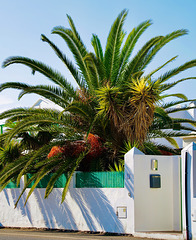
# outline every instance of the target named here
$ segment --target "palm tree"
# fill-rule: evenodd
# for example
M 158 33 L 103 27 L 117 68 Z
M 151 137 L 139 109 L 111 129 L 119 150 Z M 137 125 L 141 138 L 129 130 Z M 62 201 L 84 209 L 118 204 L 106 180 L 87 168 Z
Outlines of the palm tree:
M 63 52 L 49 39 L 45 35 L 41 35 L 43 41 L 47 43 L 69 70 L 77 84 L 75 89 L 71 84 L 62 74 L 43 63 L 39 61 L 23 57 L 11 57 L 5 60 L 3 67 L 18 63 L 31 68 L 33 73 L 39 72 L 49 79 L 54 84 L 50 85 L 39 85 L 33 86 L 28 84 L 16 82 L 8 82 L 0 85 L 0 91 L 9 88 L 20 89 L 19 99 L 26 94 L 35 93 L 50 100 L 64 109 L 63 111 L 53 110 L 24 108 L 12 109 L 1 114 L 0 119 L 6 118 L 11 122 L 17 123 L 1 136 L 6 145 L 13 139 L 29 131 L 35 132 L 39 131 L 48 132 L 53 136 L 45 145 L 29 153 L 13 163 L 4 168 L 0 175 L 0 185 L 5 185 L 13 176 L 17 176 L 17 183 L 23 175 L 33 170 L 34 174 L 24 187 L 22 194 L 28 185 L 35 180 L 34 184 L 29 193 L 27 199 L 41 179 L 51 171 L 55 173 L 47 185 L 45 197 L 50 193 L 56 180 L 63 172 L 67 172 L 68 180 L 64 189 L 62 197 L 63 202 L 71 178 L 74 172 L 85 160 L 89 164 L 89 155 L 92 150 L 92 146 L 88 139 L 89 133 L 100 139 L 104 155 L 108 162 L 106 168 L 111 162 L 118 161 L 119 153 L 128 142 L 132 145 L 136 143 L 147 151 L 152 148 L 157 150 L 165 146 L 155 146 L 150 142 L 150 138 L 164 137 L 175 145 L 175 142 L 172 137 L 184 135 L 181 130 L 194 130 L 183 125 L 186 121 L 195 126 L 195 122 L 184 119 L 172 119 L 168 114 L 177 110 L 176 106 L 179 102 L 184 103 L 191 101 L 182 94 L 169 94 L 165 92 L 180 82 L 196 78 L 190 77 L 180 79 L 174 82 L 168 82 L 171 78 L 186 70 L 196 66 L 196 60 L 192 60 L 157 77 L 153 75 L 177 58 L 175 56 L 151 72 L 146 74 L 145 70 L 162 47 L 171 41 L 186 34 L 187 30 L 183 29 L 175 31 L 164 36 L 158 36 L 151 39 L 132 57 L 134 48 L 140 37 L 148 27 L 152 24 L 150 20 L 145 21 L 140 24 L 129 33 L 126 39 L 123 25 L 127 15 L 127 10 L 123 10 L 115 20 L 110 30 L 104 52 L 98 35 L 93 34 L 91 42 L 95 53 L 87 50 L 75 26 L 71 17 L 67 15 L 70 28 L 65 28 L 61 26 L 56 27 L 52 30 L 52 34 L 59 35 L 66 43 L 74 57 L 75 63 L 71 62 Z M 86 140 L 79 145 L 82 150 L 77 152 L 78 154 L 71 154 L 69 150 L 74 148 L 77 141 L 83 139 L 84 135 Z M 163 99 L 171 96 L 179 98 L 178 101 L 163 105 Z M 59 153 L 51 157 L 46 157 L 53 146 L 59 146 Z M 101 166 L 104 161 L 102 155 L 95 157 L 94 162 Z
M 0 147 L 0 171 L 7 165 L 5 164 L 9 164 L 11 163 L 15 160 L 19 158 L 21 154 L 21 151 L 20 144 L 16 142 L 12 141 L 13 142 L 9 142 L 11 143 L 5 147 Z

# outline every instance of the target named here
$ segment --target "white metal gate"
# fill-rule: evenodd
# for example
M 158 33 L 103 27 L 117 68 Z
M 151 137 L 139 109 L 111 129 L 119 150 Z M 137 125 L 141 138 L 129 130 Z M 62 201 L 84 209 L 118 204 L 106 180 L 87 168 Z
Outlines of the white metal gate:
M 179 156 L 164 156 L 142 155 L 134 155 L 134 189 L 135 229 L 136 232 L 161 231 L 181 231 L 181 200 L 180 167 L 180 160 Z

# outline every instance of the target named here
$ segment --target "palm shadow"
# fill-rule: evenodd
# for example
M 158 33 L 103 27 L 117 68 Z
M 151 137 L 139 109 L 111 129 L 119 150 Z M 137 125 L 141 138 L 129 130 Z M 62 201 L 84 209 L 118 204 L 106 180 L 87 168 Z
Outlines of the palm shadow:
M 36 198 L 41 212 L 44 219 L 45 226 L 48 228 L 54 229 L 56 228 L 74 230 L 78 230 L 75 219 L 69 206 L 65 201 L 62 205 L 61 200 L 62 190 L 58 189 L 53 189 L 52 193 L 49 195 L 48 199 L 44 199 L 45 191 L 45 189 L 35 189 L 34 194 Z
M 129 191 L 130 197 L 134 199 L 134 175 L 131 169 L 127 166 L 126 168 L 125 181 L 125 189 L 127 189 L 128 193 Z
M 60 228 L 68 230 L 80 230 L 86 228 L 86 230 L 95 232 L 99 231 L 108 232 L 114 232 L 123 233 L 124 229 L 121 222 L 118 218 L 115 211 L 106 195 L 101 189 L 102 185 L 98 178 L 94 178 L 93 180 L 99 188 L 72 188 L 73 182 L 70 185 L 69 190 L 67 194 L 68 195 L 63 203 L 61 204 L 62 189 L 55 188 L 49 196 L 48 199 L 44 199 L 45 189 L 35 189 L 34 194 L 37 200 L 38 205 L 44 219 L 46 227 L 51 228 Z M 76 213 L 76 209 L 72 206 L 76 203 L 79 208 L 80 213 Z M 81 220 L 80 214 L 82 214 L 83 220 Z
M 125 231 L 121 222 L 118 218 L 115 210 L 112 206 L 109 200 L 103 190 L 101 189 L 103 186 L 99 179 L 92 174 L 89 179 L 98 187 L 96 188 L 70 188 L 70 193 L 71 197 L 75 200 L 76 204 L 78 205 L 83 216 L 87 226 L 90 231 L 94 231 L 113 232 L 123 233 Z
M 112 206 L 108 198 L 104 192 L 101 188 L 102 186 L 99 179 L 94 179 L 94 181 L 99 188 L 73 188 L 73 182 L 70 186 L 65 201 L 61 204 L 62 189 L 55 188 L 49 196 L 48 199 L 44 199 L 45 189 L 39 188 L 40 189 L 35 189 L 33 194 L 36 201 L 36 206 L 41 214 L 46 228 L 55 229 L 78 230 L 84 229 L 88 231 L 98 232 L 96 231 L 124 233 L 123 225 L 117 216 L 115 210 Z M 32 227 L 39 227 L 35 219 L 36 213 L 32 211 L 36 210 L 32 205 L 34 200 L 29 199 L 25 207 L 24 205 L 28 191 L 27 193 L 26 190 L 18 203 L 17 209 L 21 212 L 22 216 L 26 216 L 28 218 L 29 222 Z M 21 192 L 21 188 L 17 189 L 11 189 L 11 194 L 10 193 L 6 190 L 3 191 L 6 198 L 8 206 L 12 207 L 17 200 Z M 78 215 L 72 204 L 76 204 L 78 208 Z M 12 200 L 10 197 L 10 194 L 12 196 Z
M 9 210 L 16 210 L 13 208 L 15 208 L 14 206 L 17 201 L 19 197 L 21 192 L 21 188 L 18 188 L 14 189 L 4 189 L 3 192 L 7 202 L 7 206 L 4 207 L 12 208 Z M 27 195 L 25 191 L 24 193 L 20 199 L 16 208 L 18 209 L 23 217 L 26 216 L 27 216 L 28 219 L 31 225 L 32 225 L 33 221 L 31 214 L 30 207 L 30 205 L 28 201 L 25 207 L 25 202 Z M 17 218 L 16 221 L 18 220 Z

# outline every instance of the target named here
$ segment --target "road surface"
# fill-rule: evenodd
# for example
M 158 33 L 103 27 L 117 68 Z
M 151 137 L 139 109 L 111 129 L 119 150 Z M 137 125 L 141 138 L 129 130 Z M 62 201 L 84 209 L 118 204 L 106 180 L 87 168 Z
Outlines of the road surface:
M 136 238 L 128 236 L 111 236 L 100 234 L 92 234 L 77 232 L 72 232 L 52 231 L 36 230 L 28 229 L 26 230 L 22 229 L 18 229 L 0 228 L 0 240 L 51 240 L 101 240 L 145 240 L 142 238 Z

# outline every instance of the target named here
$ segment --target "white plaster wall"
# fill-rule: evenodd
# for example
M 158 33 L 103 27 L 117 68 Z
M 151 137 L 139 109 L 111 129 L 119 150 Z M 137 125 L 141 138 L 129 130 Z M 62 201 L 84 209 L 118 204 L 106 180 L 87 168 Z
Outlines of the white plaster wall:
M 134 200 L 133 177 L 133 155 L 142 154 L 138 149 L 134 148 L 125 155 L 125 188 L 74 188 L 74 181 L 71 182 L 65 201 L 61 204 L 61 196 L 63 189 L 54 189 L 48 199 L 44 199 L 45 189 L 35 189 L 35 190 L 29 199 L 26 206 L 24 206 L 25 199 L 29 190 L 26 190 L 19 203 L 16 209 L 14 209 L 14 205 L 23 187 L 23 182 L 21 179 L 21 189 L 4 189 L 0 194 L 0 226 L 13 227 L 25 227 L 48 228 L 65 229 L 70 230 L 93 231 L 123 233 L 134 234 Z M 127 207 L 127 218 L 118 218 L 116 214 L 117 210 L 117 207 Z
M 47 228 L 64 229 L 71 230 L 92 231 L 126 233 L 130 233 L 133 231 L 130 227 L 132 208 L 131 210 L 131 199 L 126 188 L 107 188 L 103 189 L 89 188 L 73 188 L 73 182 L 72 182 L 68 191 L 65 202 L 61 204 L 61 199 L 62 189 L 54 189 L 48 199 L 44 199 L 45 189 L 36 189 L 28 201 L 26 206 L 24 207 L 25 198 L 27 195 L 29 190 L 27 190 L 21 199 L 16 209 L 14 209 L 14 205 L 22 189 L 5 189 L 0 194 L 0 225 L 7 227 L 26 227 Z M 127 206 L 127 219 L 119 219 L 116 214 L 117 208 L 120 206 Z M 21 180 L 21 185 L 23 184 Z

